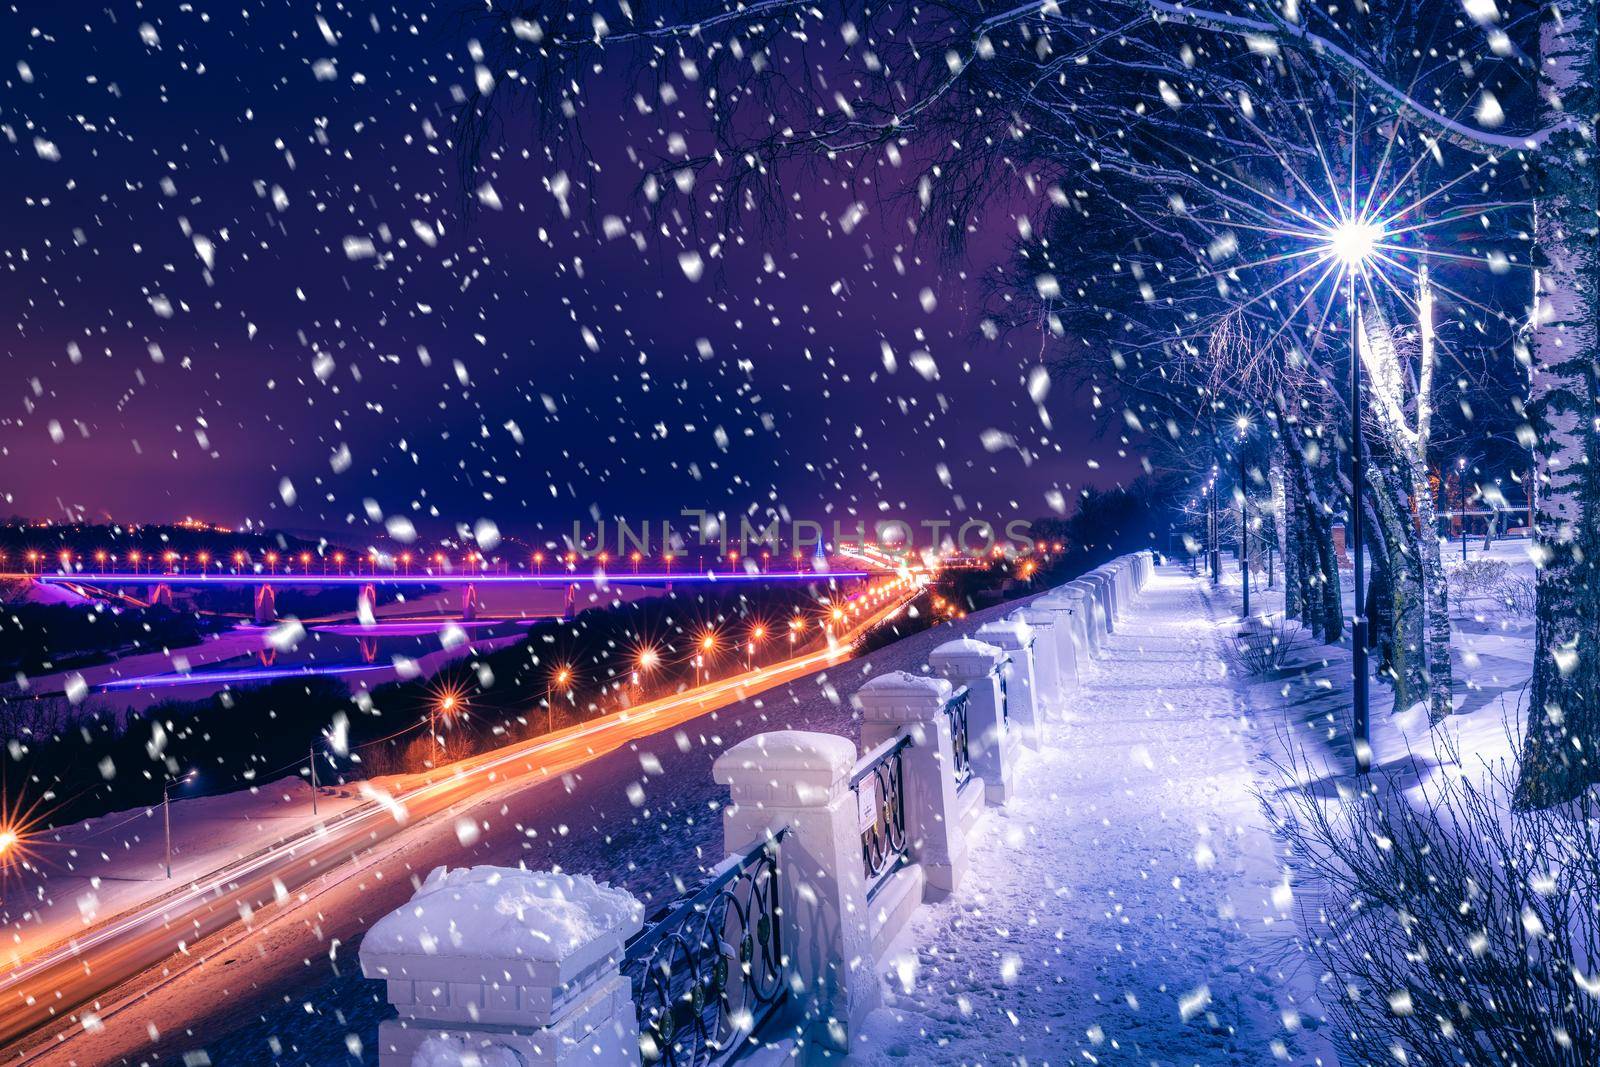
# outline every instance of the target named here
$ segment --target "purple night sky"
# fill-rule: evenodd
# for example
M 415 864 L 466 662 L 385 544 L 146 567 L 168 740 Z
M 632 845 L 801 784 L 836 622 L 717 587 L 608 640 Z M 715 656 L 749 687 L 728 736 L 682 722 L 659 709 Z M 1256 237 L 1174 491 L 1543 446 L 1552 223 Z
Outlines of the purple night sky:
M 327 11 L 299 5 L 186 11 L 161 3 L 113 12 L 61 6 L 5 15 L 5 213 L 4 358 L 13 392 L 0 415 L 1 511 L 39 517 L 150 521 L 184 516 L 336 530 L 367 527 L 366 500 L 436 533 L 486 515 L 506 529 L 603 515 L 675 516 L 680 507 L 787 508 L 796 516 L 975 514 L 993 518 L 1047 514 L 1046 492 L 1125 480 L 1138 471 L 1082 392 L 1058 384 L 1045 403 L 1055 430 L 1046 432 L 1023 381 L 1041 355 L 1037 334 L 980 337 L 981 274 L 1003 260 L 1015 222 L 1002 209 L 986 220 L 967 261 L 949 264 L 909 232 L 905 202 L 847 190 L 825 171 L 810 178 L 788 224 L 763 234 L 749 226 L 693 281 L 666 240 L 652 235 L 628 149 L 650 159 L 663 152 L 657 121 L 632 114 L 631 87 L 616 86 L 616 124 L 588 164 L 550 161 L 516 129 L 493 185 L 501 206 L 467 215 L 450 135 L 453 88 L 472 78 L 466 42 L 437 18 Z M 577 174 L 565 218 L 547 183 L 562 168 Z M 932 381 L 912 367 L 919 348 L 938 366 Z M 839 222 L 858 196 L 868 211 L 858 225 Z M 623 219 L 623 236 L 604 236 L 607 216 Z

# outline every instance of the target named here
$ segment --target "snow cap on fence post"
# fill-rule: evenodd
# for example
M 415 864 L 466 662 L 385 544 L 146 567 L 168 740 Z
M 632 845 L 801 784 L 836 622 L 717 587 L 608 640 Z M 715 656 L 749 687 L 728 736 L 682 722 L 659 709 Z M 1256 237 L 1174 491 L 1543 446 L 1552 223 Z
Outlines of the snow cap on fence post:
M 1007 682 L 1007 695 L 1010 723 L 1023 743 L 1037 749 L 1040 743 L 1039 732 L 1043 718 L 1038 707 L 1036 690 L 1037 686 L 1033 648 L 1036 638 L 1032 628 L 1021 619 L 1005 618 L 986 623 L 977 630 L 977 638 L 1007 653 L 1010 662 L 1005 667 Z
M 896 671 L 877 675 L 864 684 L 853 697 L 862 714 L 861 743 L 868 750 L 908 730 L 913 742 L 904 755 L 905 792 L 905 819 L 913 860 L 923 866 L 926 893 L 929 899 L 943 899 L 957 888 L 967 868 L 969 846 L 963 829 L 962 804 L 955 777 L 955 761 L 951 727 L 945 708 L 954 690 L 946 679 Z
M 790 829 L 779 849 L 782 940 L 791 961 L 792 998 L 804 1008 L 804 1026 L 819 1024 L 822 1038 L 839 1049 L 848 1047 L 849 1036 L 879 1000 L 856 805 L 848 783 L 856 763 L 856 747 L 849 739 L 833 734 L 801 731 L 775 731 L 752 736 L 726 750 L 713 764 L 714 780 L 729 787 L 731 801 L 724 809 L 724 847 L 730 854 L 744 852 L 786 826 Z
M 380 919 L 363 939 L 359 954 L 365 977 L 386 980 L 388 998 L 400 1015 L 379 1025 L 380 1067 L 409 1067 L 415 1062 L 503 1062 L 542 1067 L 637 1062 L 639 1035 L 630 982 L 619 971 L 626 941 L 641 929 L 643 908 L 631 894 L 584 876 L 489 866 L 457 869 L 435 868 L 405 906 Z
M 1007 655 L 999 648 L 971 638 L 963 637 L 940 645 L 929 655 L 929 665 L 936 674 L 948 680 L 956 687 L 966 686 L 969 694 L 968 719 L 969 749 L 973 772 L 984 779 L 986 802 L 998 805 L 1005 805 L 1016 785 L 1016 765 L 1021 749 L 1006 720 L 1002 675 Z

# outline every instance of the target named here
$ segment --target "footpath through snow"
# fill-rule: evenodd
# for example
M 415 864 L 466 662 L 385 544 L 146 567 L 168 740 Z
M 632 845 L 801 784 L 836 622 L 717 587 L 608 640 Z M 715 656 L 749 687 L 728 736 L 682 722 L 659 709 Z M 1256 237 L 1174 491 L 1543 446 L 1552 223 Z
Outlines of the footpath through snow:
M 1070 720 L 1050 725 L 1040 751 L 1028 753 L 1012 803 L 987 813 L 977 832 L 967 876 L 956 896 L 918 912 L 885 976 L 885 1006 L 871 1015 L 851 1062 L 1216 1064 L 1335 1063 L 1314 997 L 1315 972 L 1301 951 L 1279 842 L 1269 832 L 1253 794 L 1274 722 L 1253 720 L 1224 663 L 1220 638 L 1228 625 L 1189 576 L 1174 567 L 1161 567 L 1072 702 Z

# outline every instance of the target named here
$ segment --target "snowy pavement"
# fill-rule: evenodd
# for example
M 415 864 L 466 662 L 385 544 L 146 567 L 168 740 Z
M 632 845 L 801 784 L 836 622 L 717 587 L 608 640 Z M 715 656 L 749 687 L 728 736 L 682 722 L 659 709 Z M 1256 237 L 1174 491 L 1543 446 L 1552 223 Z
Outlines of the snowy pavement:
M 1052 724 L 1040 751 L 1028 754 L 1011 804 L 987 813 L 977 832 L 967 878 L 952 899 L 921 909 L 885 970 L 885 1005 L 870 1016 L 851 1062 L 1221 1064 L 1336 1063 L 1312 997 L 1316 976 L 1297 946 L 1291 889 L 1252 790 L 1259 780 L 1269 723 L 1254 721 L 1224 667 L 1219 640 L 1227 622 L 1178 568 L 1160 568 L 1086 680 L 1067 722 Z

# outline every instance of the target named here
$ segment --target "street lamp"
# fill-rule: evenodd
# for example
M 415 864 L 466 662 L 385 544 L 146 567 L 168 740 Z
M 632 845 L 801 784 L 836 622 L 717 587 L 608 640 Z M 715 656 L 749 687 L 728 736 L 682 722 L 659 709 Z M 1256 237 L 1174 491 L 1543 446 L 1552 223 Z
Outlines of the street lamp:
M 1362 519 L 1365 471 L 1362 444 L 1362 382 L 1360 338 L 1363 329 L 1356 296 L 1357 276 L 1364 274 L 1385 237 L 1383 227 L 1369 217 L 1346 217 L 1327 231 L 1326 250 L 1343 268 L 1346 286 L 1346 313 L 1350 334 L 1351 485 L 1349 526 L 1354 580 L 1352 631 L 1353 688 L 1353 729 L 1357 767 L 1362 774 L 1370 769 L 1370 736 L 1368 694 L 1367 618 L 1365 614 L 1364 557 Z
M 1250 618 L 1250 579 L 1248 489 L 1244 444 L 1251 428 L 1251 422 L 1247 415 L 1241 414 L 1234 420 L 1239 442 L 1237 461 L 1240 504 L 1240 529 L 1239 533 L 1242 589 L 1242 618 Z
M 697 658 L 697 672 L 699 684 L 704 684 L 708 677 L 707 656 L 716 649 L 716 632 L 712 630 L 704 633 L 699 642 L 699 654 Z
M 638 652 L 635 659 L 634 679 L 638 686 L 641 699 L 645 688 L 644 677 L 659 664 L 659 653 L 652 647 L 647 646 Z
M 572 673 L 569 667 L 559 666 L 551 674 L 547 682 L 546 704 L 547 712 L 547 734 L 553 731 L 553 690 L 558 686 L 566 690 L 572 678 Z
M 197 770 L 191 770 L 178 779 L 168 779 L 163 786 L 163 796 L 162 800 L 165 843 L 165 873 L 168 880 L 172 879 L 172 846 L 170 816 L 170 790 L 175 785 L 186 784 L 193 781 L 197 776 Z
M 1461 559 L 1464 564 L 1467 560 L 1467 539 L 1465 473 L 1466 461 L 1465 457 L 1458 457 L 1457 461 L 1458 473 L 1458 506 L 1461 552 Z
M 462 693 L 454 688 L 448 688 L 441 691 L 430 706 L 429 724 L 431 736 L 442 746 L 442 738 L 439 733 L 438 720 L 442 717 L 448 722 L 454 717 L 464 712 L 466 708 L 466 702 Z

